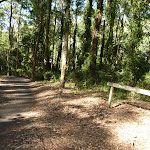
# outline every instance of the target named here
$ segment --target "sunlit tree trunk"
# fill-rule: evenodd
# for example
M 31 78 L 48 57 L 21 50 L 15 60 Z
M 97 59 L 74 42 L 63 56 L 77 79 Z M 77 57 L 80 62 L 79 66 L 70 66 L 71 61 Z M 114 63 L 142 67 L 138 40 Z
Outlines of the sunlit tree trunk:
M 42 30 L 43 16 L 43 0 L 41 0 L 40 14 L 40 18 L 41 16 L 40 20 L 39 31 L 37 36 L 35 50 L 33 56 L 33 64 L 31 77 L 33 81 L 34 80 L 35 74 L 36 61 L 37 57 L 37 52 L 39 47 L 40 35 Z
M 65 22 L 65 37 L 64 46 L 62 52 L 62 57 L 61 72 L 61 78 L 60 87 L 63 88 L 64 88 L 65 84 L 65 78 L 67 63 L 67 58 L 68 46 L 68 42 L 69 28 L 69 12 L 70 4 L 70 0 L 67 0 L 67 4 L 65 12 L 66 17 Z
M 7 76 L 10 76 L 10 52 L 12 48 L 12 43 L 13 45 L 12 41 L 13 43 L 12 38 L 13 34 L 12 31 L 13 33 L 12 26 L 12 0 L 10 2 L 11 7 L 10 5 L 11 9 L 10 7 L 10 16 L 9 20 L 10 18 L 9 23 L 9 48 L 7 52 Z
M 97 8 L 97 12 L 95 20 L 95 23 L 93 31 L 92 40 L 92 56 L 90 64 L 90 69 L 92 74 L 94 75 L 95 73 L 96 66 L 97 52 L 98 46 L 99 36 L 98 38 L 99 30 L 100 26 L 102 17 L 103 5 L 103 0 L 98 0 Z
M 46 35 L 45 40 L 45 44 L 44 59 L 44 72 L 50 69 L 50 65 L 49 58 L 50 57 L 49 54 L 49 32 L 50 18 L 51 6 L 52 0 L 47 0 L 47 13 L 46 28 L 46 33 L 45 37 Z
M 78 24 L 77 23 L 77 13 L 78 7 L 77 5 L 76 12 L 76 16 L 75 17 L 76 21 L 74 33 L 73 42 L 73 50 L 72 54 L 73 52 L 72 57 L 72 68 L 74 71 L 75 67 L 75 60 L 76 46 L 76 37 Z M 77 1 L 76 2 L 77 4 Z
M 55 0 L 55 4 L 54 13 L 54 26 L 53 39 L 53 45 L 52 58 L 52 62 L 51 67 L 54 72 L 55 64 L 56 66 L 55 61 L 55 43 L 56 29 L 56 18 L 57 20 L 56 15 L 56 0 Z
M 105 39 L 105 21 L 104 19 L 103 30 L 103 34 L 102 43 L 100 57 L 100 68 L 102 65 L 102 60 L 104 51 Z

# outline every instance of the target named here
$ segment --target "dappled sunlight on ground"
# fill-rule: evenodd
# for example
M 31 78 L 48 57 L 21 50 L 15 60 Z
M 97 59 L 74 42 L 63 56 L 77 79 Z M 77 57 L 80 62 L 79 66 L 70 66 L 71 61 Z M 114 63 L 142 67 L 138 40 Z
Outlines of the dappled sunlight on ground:
M 150 122 L 150 110 L 123 103 L 112 108 L 108 108 L 107 103 L 103 98 L 103 96 L 108 97 L 105 93 L 89 91 L 82 91 L 70 89 L 64 89 L 58 102 L 58 88 L 44 84 L 36 83 L 31 83 L 32 88 L 26 87 L 29 93 L 34 95 L 34 99 L 29 99 L 28 95 L 20 91 L 14 95 L 13 89 L 9 90 L 4 87 L 6 93 L 2 95 L 2 102 L 0 106 L 3 106 L 3 110 L 8 111 L 4 118 L 10 122 L 8 123 L 3 120 L 0 124 L 0 149 L 13 149 L 48 150 L 96 150 L 144 150 L 150 149 L 149 141 L 150 137 L 150 130 L 149 126 Z M 6 95 L 7 92 L 11 93 L 14 99 L 8 98 Z M 17 105 L 17 112 L 13 109 L 11 110 L 10 107 Z M 3 115 L 0 119 L 4 119 Z M 16 112 L 14 114 L 10 111 Z M 31 109 L 25 109 L 29 107 Z M 19 99 L 15 98 L 19 97 Z
M 134 145 L 135 148 L 142 150 L 146 150 L 150 149 L 150 144 L 149 140 L 150 136 L 150 127 L 149 129 L 150 121 L 150 113 L 148 110 L 145 114 L 145 110 L 142 116 L 140 113 L 139 117 L 136 116 L 138 119 L 133 122 L 121 122 L 118 126 L 113 128 L 112 132 L 114 132 L 115 133 L 117 137 L 119 142 L 131 143 L 129 144 Z M 134 111 L 142 111 L 135 108 Z

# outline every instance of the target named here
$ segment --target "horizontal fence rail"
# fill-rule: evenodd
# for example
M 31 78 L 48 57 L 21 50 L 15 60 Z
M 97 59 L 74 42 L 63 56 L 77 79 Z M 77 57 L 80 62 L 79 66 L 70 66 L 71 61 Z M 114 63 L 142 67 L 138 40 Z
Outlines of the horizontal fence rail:
M 109 97 L 108 104 L 108 105 L 110 108 L 113 93 L 114 88 L 113 90 L 114 86 L 116 88 L 123 89 L 129 91 L 130 91 L 141 94 L 145 95 L 150 96 L 150 91 L 148 90 L 141 89 L 139 88 L 135 88 L 128 86 L 126 86 L 115 83 L 108 82 L 107 85 L 110 86 L 111 86 Z

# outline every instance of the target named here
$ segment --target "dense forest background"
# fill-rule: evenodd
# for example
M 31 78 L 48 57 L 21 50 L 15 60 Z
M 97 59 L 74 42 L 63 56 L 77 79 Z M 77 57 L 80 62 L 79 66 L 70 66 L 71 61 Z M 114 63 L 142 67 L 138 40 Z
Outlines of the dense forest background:
M 12 75 L 28 77 L 35 81 L 36 80 L 48 80 L 52 79 L 61 81 L 61 87 L 64 87 L 66 80 L 73 82 L 79 87 L 87 87 L 100 84 L 103 85 L 108 81 L 123 83 L 127 85 L 144 87 L 145 89 L 149 89 L 150 81 L 150 4 L 149 0 L 68 0 L 6 0 L 0 3 L 0 75 Z

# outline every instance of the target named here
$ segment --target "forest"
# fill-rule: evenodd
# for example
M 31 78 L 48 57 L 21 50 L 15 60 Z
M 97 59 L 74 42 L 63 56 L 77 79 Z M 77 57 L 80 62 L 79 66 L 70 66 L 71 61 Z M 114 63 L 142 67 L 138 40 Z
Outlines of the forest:
M 86 150 L 150 150 L 150 57 L 150 0 L 0 0 L 0 150 L 7 150 Z
M 0 3 L 0 75 L 12 75 L 26 77 L 30 78 L 34 81 L 45 80 L 49 80 L 60 81 L 60 86 L 64 88 L 66 80 L 72 82 L 79 88 L 86 88 L 101 85 L 106 85 L 107 81 L 121 83 L 132 86 L 138 86 L 142 88 L 149 89 L 150 81 L 150 4 L 149 0 L 67 0 L 2 0 Z

